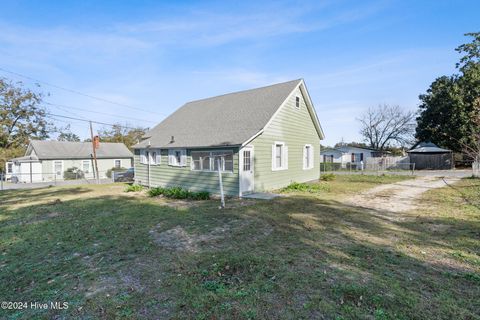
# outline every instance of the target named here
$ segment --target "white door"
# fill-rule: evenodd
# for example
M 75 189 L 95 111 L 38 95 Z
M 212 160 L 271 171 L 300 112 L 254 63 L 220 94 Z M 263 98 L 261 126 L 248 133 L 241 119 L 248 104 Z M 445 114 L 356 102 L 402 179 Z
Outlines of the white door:
M 56 180 L 60 180 L 63 179 L 63 161 L 54 161 L 53 164 L 54 173 L 54 177 L 52 177 Z
M 240 152 L 240 188 L 241 194 L 249 193 L 254 191 L 254 153 L 253 146 L 247 146 L 242 148 Z

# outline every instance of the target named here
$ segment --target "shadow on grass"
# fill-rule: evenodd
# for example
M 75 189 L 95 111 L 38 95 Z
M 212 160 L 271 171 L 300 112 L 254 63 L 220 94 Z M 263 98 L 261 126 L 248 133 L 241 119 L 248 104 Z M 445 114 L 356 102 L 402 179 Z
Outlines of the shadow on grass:
M 393 221 L 382 218 L 385 212 L 366 210 L 331 200 L 327 201 L 310 197 L 294 196 L 240 206 L 222 211 L 217 209 L 218 202 L 209 201 L 193 207 L 177 209 L 148 200 L 131 197 L 104 196 L 96 198 L 69 200 L 51 206 L 37 205 L 11 210 L 9 214 L 21 223 L 0 223 L 0 283 L 0 295 L 9 301 L 68 301 L 72 307 L 63 311 L 48 310 L 2 311 L 4 316 L 19 318 L 45 317 L 116 318 L 313 318 L 429 318 L 434 319 L 479 318 L 480 277 L 456 265 L 443 265 L 419 258 L 404 248 L 414 244 L 441 250 L 450 246 L 460 246 L 461 239 L 472 237 L 472 242 L 464 241 L 461 247 L 474 252 L 479 249 L 473 240 L 475 227 L 454 218 L 446 220 L 433 217 L 409 221 Z M 173 250 L 158 244 L 152 234 L 176 229 L 182 237 L 207 234 L 223 228 L 223 236 L 215 238 L 202 237 L 197 250 Z M 431 224 L 440 223 L 457 227 L 444 234 L 425 228 L 422 219 Z M 82 188 L 71 188 L 54 192 L 75 193 L 83 192 Z M 51 195 L 48 189 L 34 196 L 39 198 Z M 3 195 L 2 201 L 14 201 Z
M 85 187 L 45 187 L 43 188 L 30 189 L 26 189 L 6 190 L 0 191 L 0 206 L 16 204 L 33 202 L 52 196 L 56 197 L 60 199 L 64 196 L 69 195 L 77 195 L 91 191 L 91 190 Z

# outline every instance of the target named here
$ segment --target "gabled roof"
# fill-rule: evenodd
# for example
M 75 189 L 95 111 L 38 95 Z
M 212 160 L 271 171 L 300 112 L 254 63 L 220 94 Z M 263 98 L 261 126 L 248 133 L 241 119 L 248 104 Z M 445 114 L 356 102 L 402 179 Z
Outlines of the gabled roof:
M 451 150 L 445 149 L 439 147 L 435 144 L 431 142 L 418 142 L 413 148 L 406 152 L 413 153 L 444 153 L 451 152 Z
M 140 148 L 148 146 L 160 148 L 189 147 L 199 147 L 230 146 L 241 145 L 262 131 L 284 102 L 297 87 L 302 86 L 302 91 L 319 134 L 323 139 L 323 133 L 302 79 L 291 81 L 254 89 L 226 94 L 210 98 L 188 102 L 160 123 L 145 134 L 143 141 L 133 147 Z
M 48 159 L 81 159 L 90 158 L 93 152 L 91 142 L 79 142 L 57 141 L 48 141 L 32 140 L 27 150 L 26 156 L 30 155 L 32 149 L 39 160 Z M 132 158 L 133 155 L 129 149 L 122 143 L 110 143 L 100 142 L 99 148 L 95 151 L 98 159 L 107 158 Z

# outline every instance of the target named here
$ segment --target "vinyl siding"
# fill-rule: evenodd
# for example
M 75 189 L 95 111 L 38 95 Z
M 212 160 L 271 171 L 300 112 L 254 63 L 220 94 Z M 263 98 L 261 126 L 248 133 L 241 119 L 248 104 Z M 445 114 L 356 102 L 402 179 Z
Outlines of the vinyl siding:
M 254 146 L 254 163 L 255 191 L 264 191 L 276 189 L 283 187 L 293 182 L 304 182 L 318 179 L 320 175 L 319 161 L 320 145 L 320 139 L 306 105 L 305 100 L 300 90 L 296 89 L 294 93 L 289 97 L 287 101 L 274 117 L 262 134 L 253 140 L 250 144 Z M 275 141 L 283 141 L 288 148 L 288 169 L 276 171 L 272 171 L 272 146 Z M 312 169 L 303 170 L 303 149 L 305 144 L 311 144 L 313 147 L 313 161 L 314 165 Z M 298 110 L 295 105 L 296 96 L 300 96 L 300 107 Z
M 160 165 L 150 165 L 150 186 L 179 186 L 194 191 L 208 191 L 215 195 L 220 193 L 218 176 L 218 172 L 191 171 L 191 151 L 204 151 L 227 150 L 233 150 L 233 173 L 222 173 L 223 188 L 226 195 L 238 196 L 239 190 L 238 167 L 238 148 L 223 148 L 217 149 L 207 148 L 203 149 L 187 149 L 187 162 L 185 167 L 176 167 L 168 165 L 168 149 L 161 149 L 161 161 Z M 134 157 L 135 175 L 135 182 L 144 185 L 148 185 L 148 168 L 146 164 L 140 164 L 140 150 L 136 148 Z

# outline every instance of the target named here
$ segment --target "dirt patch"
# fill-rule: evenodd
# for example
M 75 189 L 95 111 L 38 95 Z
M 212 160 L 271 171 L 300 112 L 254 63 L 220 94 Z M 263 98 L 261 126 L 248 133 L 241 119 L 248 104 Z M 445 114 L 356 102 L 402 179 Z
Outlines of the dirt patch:
M 422 204 L 417 201 L 423 193 L 429 190 L 446 186 L 446 185 L 442 178 L 434 177 L 419 177 L 416 179 L 403 181 L 391 184 L 382 185 L 361 193 L 346 200 L 345 203 L 347 204 L 375 210 L 397 213 L 418 209 Z M 458 182 L 459 178 L 449 178 L 445 180 L 449 183 Z
M 219 226 L 215 227 L 206 233 L 187 232 L 182 226 L 177 226 L 171 229 L 164 231 L 159 231 L 162 225 L 158 225 L 149 232 L 154 239 L 155 243 L 164 248 L 175 251 L 198 252 L 207 249 L 218 249 L 225 245 L 225 239 L 230 238 L 252 223 L 254 221 L 246 220 L 232 220 Z M 257 241 L 271 234 L 273 227 L 265 225 L 265 228 L 256 229 L 257 233 L 249 238 L 249 241 Z

